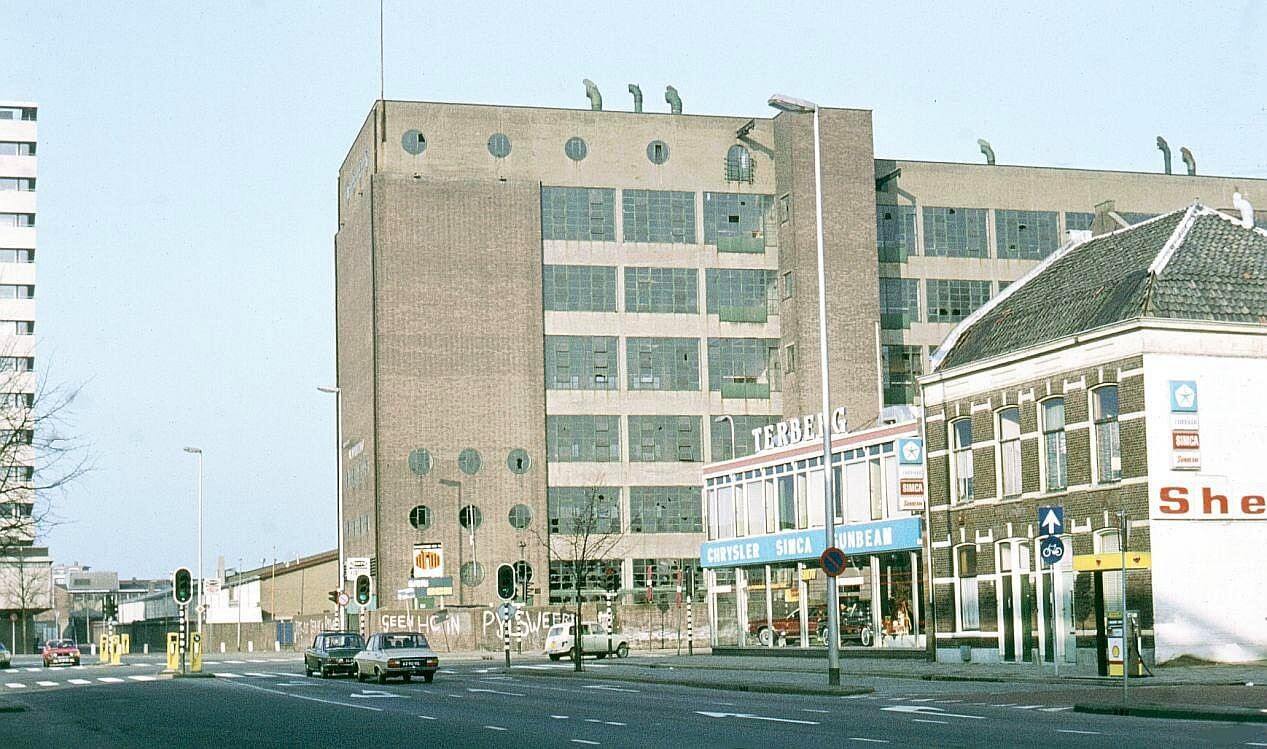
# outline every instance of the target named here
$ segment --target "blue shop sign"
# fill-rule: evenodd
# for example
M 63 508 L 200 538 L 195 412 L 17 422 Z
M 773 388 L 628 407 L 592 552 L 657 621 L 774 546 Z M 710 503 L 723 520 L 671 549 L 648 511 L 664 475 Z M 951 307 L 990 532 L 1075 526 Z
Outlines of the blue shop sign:
M 822 527 L 760 536 L 703 542 L 700 551 L 701 566 L 706 568 L 743 566 L 816 559 L 825 551 L 825 534 Z M 921 520 L 917 516 L 880 521 L 842 525 L 836 528 L 836 545 L 849 555 L 921 549 Z

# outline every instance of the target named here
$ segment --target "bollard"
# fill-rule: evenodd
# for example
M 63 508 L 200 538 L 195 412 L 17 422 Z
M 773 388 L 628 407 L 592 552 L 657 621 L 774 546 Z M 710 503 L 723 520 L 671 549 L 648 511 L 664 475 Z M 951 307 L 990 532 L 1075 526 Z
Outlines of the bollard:
M 226 648 L 225 643 L 221 640 L 219 647 L 219 651 L 222 655 L 226 652 Z
M 144 642 L 143 647 L 143 654 L 148 656 L 149 652 L 149 644 Z
M 280 652 L 280 642 L 275 640 L 274 644 L 274 648 L 275 652 Z
M 253 653 L 253 641 L 248 641 L 248 645 L 247 652 L 249 653 Z

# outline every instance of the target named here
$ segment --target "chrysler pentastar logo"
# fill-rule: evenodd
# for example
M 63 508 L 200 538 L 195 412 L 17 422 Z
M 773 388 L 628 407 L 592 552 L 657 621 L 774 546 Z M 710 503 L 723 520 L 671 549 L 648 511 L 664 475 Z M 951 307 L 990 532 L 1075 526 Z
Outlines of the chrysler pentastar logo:
M 1176 403 L 1179 407 L 1187 409 L 1192 408 L 1195 402 L 1196 392 L 1190 385 L 1185 383 L 1178 386 L 1174 391 L 1174 398 Z
M 916 462 L 920 460 L 921 449 L 918 443 L 912 442 L 906 442 L 902 449 L 904 458 L 910 462 Z

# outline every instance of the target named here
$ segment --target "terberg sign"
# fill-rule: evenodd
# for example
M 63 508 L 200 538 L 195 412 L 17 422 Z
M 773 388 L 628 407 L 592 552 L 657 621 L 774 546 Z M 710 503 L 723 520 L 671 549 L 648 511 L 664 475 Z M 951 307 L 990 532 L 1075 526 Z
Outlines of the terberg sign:
M 785 447 L 822 438 L 823 412 L 787 420 L 750 431 L 754 440 L 754 450 L 758 452 L 775 448 Z M 838 407 L 831 413 L 831 430 L 833 434 L 843 434 L 847 432 L 846 408 Z

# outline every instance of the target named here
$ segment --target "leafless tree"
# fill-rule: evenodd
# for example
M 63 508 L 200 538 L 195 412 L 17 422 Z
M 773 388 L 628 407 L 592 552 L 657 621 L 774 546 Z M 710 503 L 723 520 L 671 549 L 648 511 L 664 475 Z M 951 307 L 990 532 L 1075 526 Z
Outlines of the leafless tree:
M 618 490 L 596 485 L 587 487 L 580 501 L 573 501 L 568 506 L 556 508 L 557 522 L 551 517 L 549 537 L 545 538 L 538 537 L 572 576 L 575 608 L 575 615 L 572 657 L 575 671 L 582 671 L 582 606 L 587 585 L 599 583 L 602 564 L 616 548 L 623 537 Z

